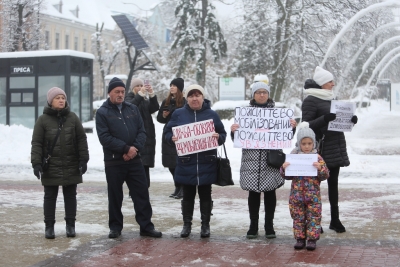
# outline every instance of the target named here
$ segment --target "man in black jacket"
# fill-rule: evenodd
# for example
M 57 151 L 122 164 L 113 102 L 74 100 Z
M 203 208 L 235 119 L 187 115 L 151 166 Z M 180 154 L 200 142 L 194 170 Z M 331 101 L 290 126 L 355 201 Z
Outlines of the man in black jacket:
M 140 236 L 162 237 L 162 233 L 155 230 L 151 221 L 152 213 L 152 208 L 149 199 L 149 193 L 144 168 L 140 157 L 140 153 L 146 140 L 146 134 L 141 116 L 137 106 L 124 102 L 125 90 L 125 84 L 119 79 L 115 77 L 109 82 L 108 91 L 109 97 L 96 112 L 96 128 L 99 140 L 103 147 L 109 206 L 109 227 L 110 229 L 109 238 L 116 238 L 120 236 L 123 226 L 123 215 L 121 211 L 123 196 L 123 184 L 125 181 L 130 191 L 136 215 L 135 218 L 140 227 Z

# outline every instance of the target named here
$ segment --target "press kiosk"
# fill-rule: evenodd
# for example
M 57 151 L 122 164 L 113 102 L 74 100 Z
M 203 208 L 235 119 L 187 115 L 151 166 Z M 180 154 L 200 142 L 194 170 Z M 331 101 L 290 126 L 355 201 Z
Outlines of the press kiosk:
M 22 125 L 32 129 L 39 115 L 43 114 L 43 109 L 47 102 L 46 98 L 48 90 L 53 87 L 60 87 L 66 92 L 70 110 L 77 114 L 83 123 L 84 122 L 91 120 L 93 111 L 92 105 L 93 99 L 93 65 L 94 55 L 87 53 L 70 50 L 48 50 L 44 51 L 14 52 L 0 53 L 0 124 L 13 125 L 13 124 Z

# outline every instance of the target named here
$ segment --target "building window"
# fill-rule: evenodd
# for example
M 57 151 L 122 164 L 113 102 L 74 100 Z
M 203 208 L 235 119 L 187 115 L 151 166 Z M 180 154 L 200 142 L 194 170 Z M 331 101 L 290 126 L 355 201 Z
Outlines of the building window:
M 78 51 L 79 49 L 78 44 L 79 46 L 79 42 L 78 37 L 75 37 L 74 46 L 74 50 Z
M 49 39 L 50 41 L 50 35 L 49 31 L 45 31 L 45 43 L 46 47 L 48 47 L 50 42 Z
M 65 38 L 65 49 L 69 49 L 69 35 L 66 35 Z
M 83 39 L 83 52 L 87 52 L 86 51 L 87 46 L 86 39 Z
M 60 37 L 59 39 L 60 35 L 59 33 L 56 33 L 55 42 L 55 49 L 60 49 L 59 45 Z

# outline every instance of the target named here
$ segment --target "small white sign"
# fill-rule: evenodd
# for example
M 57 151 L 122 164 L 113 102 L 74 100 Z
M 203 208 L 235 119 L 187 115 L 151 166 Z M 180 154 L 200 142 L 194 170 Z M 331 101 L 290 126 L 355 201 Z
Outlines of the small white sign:
M 354 125 L 351 121 L 351 119 L 354 115 L 355 111 L 355 103 L 353 102 L 348 102 L 332 100 L 331 103 L 331 108 L 330 112 L 336 114 L 336 119 L 328 123 L 328 130 L 332 131 L 347 132 L 351 132 Z
M 202 121 L 183 125 L 174 127 L 172 127 L 173 136 L 177 137 L 178 139 L 175 143 L 176 148 L 178 156 L 181 156 L 200 152 L 215 149 L 218 147 L 218 139 L 211 136 L 216 132 L 212 118 L 208 120 Z
M 290 163 L 290 164 L 285 170 L 285 175 L 288 176 L 317 176 L 317 168 L 313 167 L 313 163 L 318 161 L 318 155 L 316 154 L 286 154 L 286 159 L 285 161 Z

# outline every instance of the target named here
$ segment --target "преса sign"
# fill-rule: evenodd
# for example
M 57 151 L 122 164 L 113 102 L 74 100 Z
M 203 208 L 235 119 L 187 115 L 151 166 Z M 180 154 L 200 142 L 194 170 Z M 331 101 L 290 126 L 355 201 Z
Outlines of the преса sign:
M 26 65 L 22 66 L 11 66 L 10 69 L 10 74 L 33 74 L 33 65 Z

